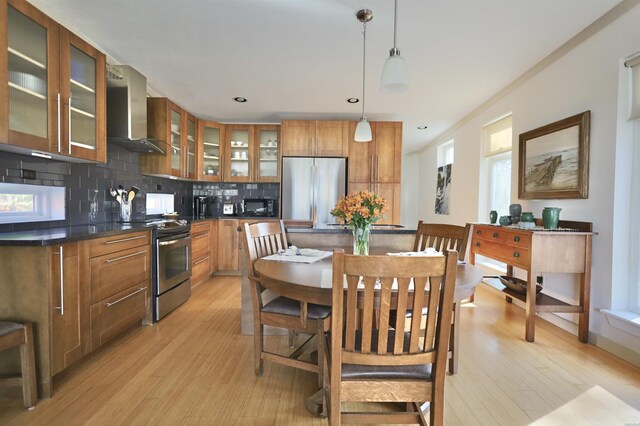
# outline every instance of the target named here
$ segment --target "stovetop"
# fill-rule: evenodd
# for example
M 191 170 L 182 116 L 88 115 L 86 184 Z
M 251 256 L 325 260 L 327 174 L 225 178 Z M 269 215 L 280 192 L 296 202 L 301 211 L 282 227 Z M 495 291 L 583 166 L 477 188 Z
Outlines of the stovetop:
M 157 229 L 157 233 L 158 237 L 164 237 L 162 236 L 181 234 L 190 232 L 190 222 L 184 219 L 162 218 L 150 218 L 142 220 L 135 220 L 122 223 L 143 223 L 149 226 L 155 226 Z

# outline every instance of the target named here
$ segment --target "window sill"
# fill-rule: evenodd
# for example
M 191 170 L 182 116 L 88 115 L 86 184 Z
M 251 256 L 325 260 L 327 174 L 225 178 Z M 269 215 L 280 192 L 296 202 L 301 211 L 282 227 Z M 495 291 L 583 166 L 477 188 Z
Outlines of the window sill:
M 610 310 L 606 309 L 599 309 L 605 315 L 610 326 L 621 330 L 640 338 L 640 314 L 629 311 Z

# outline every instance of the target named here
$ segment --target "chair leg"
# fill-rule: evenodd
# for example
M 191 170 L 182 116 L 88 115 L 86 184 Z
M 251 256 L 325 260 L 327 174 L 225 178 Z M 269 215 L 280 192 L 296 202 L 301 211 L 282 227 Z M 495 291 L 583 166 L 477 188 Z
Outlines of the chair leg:
M 317 357 L 318 367 L 318 385 L 320 389 L 323 389 L 324 377 L 323 373 L 324 371 L 324 320 L 320 318 L 317 322 L 316 343 L 318 355 Z
M 456 374 L 458 370 L 458 359 L 460 331 L 459 329 L 460 325 L 460 308 L 459 303 L 454 302 L 453 307 L 453 323 L 451 327 L 451 332 L 450 336 L 449 349 L 451 352 L 451 357 L 448 364 L 449 373 L 452 375 Z
M 34 350 L 33 335 L 32 324 L 25 324 L 25 342 L 20 347 L 21 367 L 24 406 L 28 409 L 35 407 L 37 399 L 37 387 Z
M 296 332 L 293 330 L 289 330 L 288 333 L 288 342 L 290 349 L 294 349 L 296 346 L 295 339 L 296 341 Z
M 264 325 L 258 323 L 254 324 L 254 363 L 255 373 L 257 376 L 261 376 L 263 371 L 263 361 L 262 357 L 263 347 L 263 341 Z
M 430 417 L 429 426 L 442 426 L 444 422 L 444 403 L 443 398 L 438 398 L 431 401 L 430 405 L 430 409 L 429 416 Z

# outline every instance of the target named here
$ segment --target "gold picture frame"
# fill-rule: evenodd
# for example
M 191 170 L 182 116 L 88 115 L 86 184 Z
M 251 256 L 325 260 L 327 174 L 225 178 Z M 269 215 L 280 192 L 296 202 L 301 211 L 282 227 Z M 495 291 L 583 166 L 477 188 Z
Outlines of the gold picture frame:
M 519 140 L 518 195 L 520 199 L 555 199 L 588 198 L 590 120 L 590 110 L 544 126 L 521 134 Z

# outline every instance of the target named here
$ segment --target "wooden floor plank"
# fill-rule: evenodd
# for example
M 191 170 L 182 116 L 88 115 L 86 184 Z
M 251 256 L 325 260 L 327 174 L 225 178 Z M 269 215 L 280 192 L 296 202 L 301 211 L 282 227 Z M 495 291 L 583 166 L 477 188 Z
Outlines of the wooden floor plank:
M 304 408 L 305 399 L 316 391 L 317 382 L 313 374 L 266 361 L 263 376 L 255 377 L 253 370 L 253 338 L 240 335 L 240 278 L 228 276 L 213 278 L 195 288 L 189 302 L 155 325 L 135 328 L 89 356 L 56 378 L 53 398 L 39 401 L 34 411 L 23 410 L 20 389 L 0 389 L 0 425 L 67 425 L 71 424 L 104 425 L 173 424 L 190 425 L 326 425 L 328 421 L 310 415 Z M 576 337 L 540 319 L 537 323 L 535 343 L 524 342 L 524 310 L 480 288 L 474 302 L 461 306 L 461 342 L 459 374 L 446 377 L 445 425 L 579 425 L 640 423 L 640 370 L 592 345 L 578 343 Z M 269 350 L 287 352 L 287 336 L 269 336 L 264 344 Z M 375 405 L 370 411 L 390 410 L 387 405 Z M 348 409 L 363 408 L 356 404 L 349 404 Z

